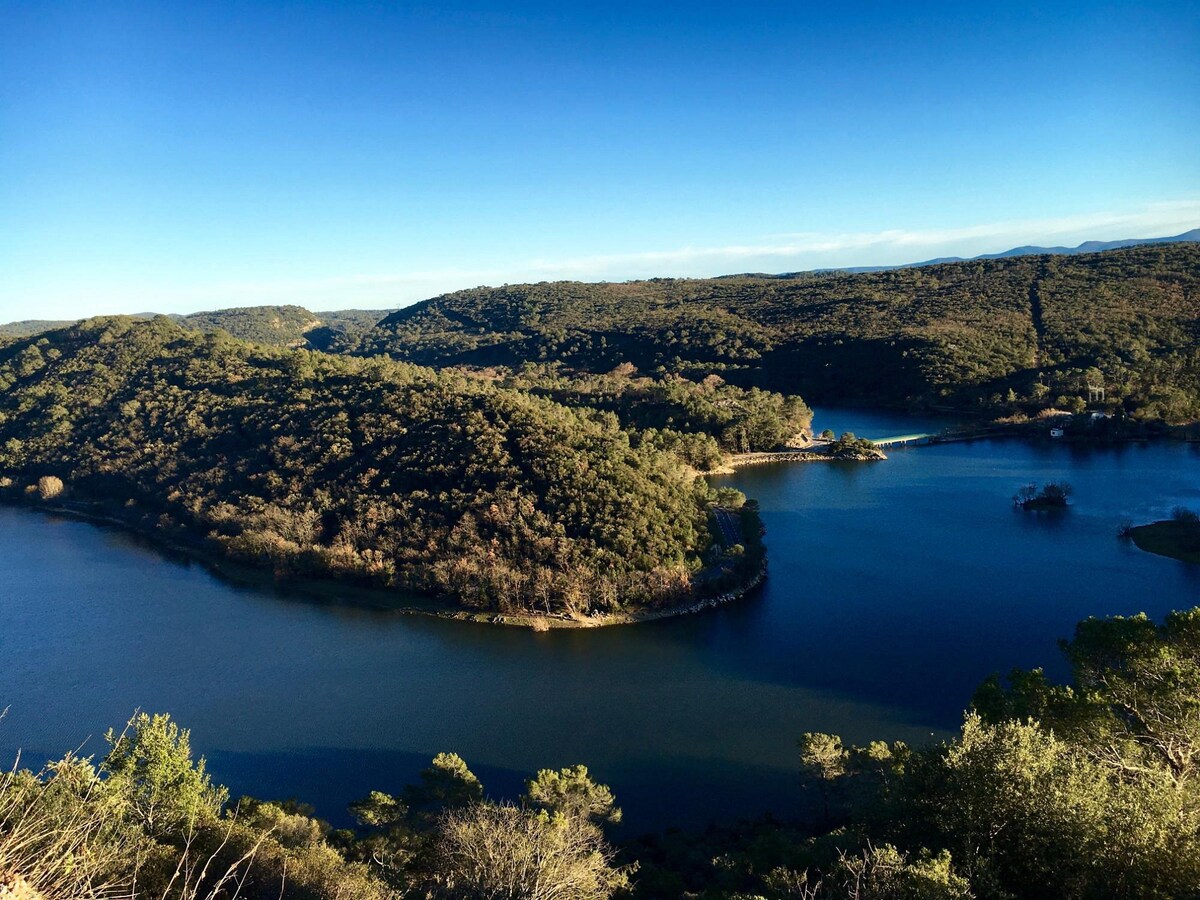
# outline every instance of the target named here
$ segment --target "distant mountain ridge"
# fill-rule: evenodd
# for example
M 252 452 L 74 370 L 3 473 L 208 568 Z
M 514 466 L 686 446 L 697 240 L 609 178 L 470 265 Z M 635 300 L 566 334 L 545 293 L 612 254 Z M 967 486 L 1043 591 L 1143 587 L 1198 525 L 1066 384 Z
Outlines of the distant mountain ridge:
M 298 305 L 240 307 L 200 312 L 184 315 L 167 313 L 165 317 L 187 329 L 207 332 L 223 330 L 240 339 L 271 346 L 292 347 L 326 350 L 346 336 L 367 330 L 394 310 L 344 310 L 313 312 Z M 0 338 L 18 339 L 70 326 L 77 321 L 26 320 L 0 325 Z M 159 315 L 150 311 L 130 314 L 132 319 L 149 320 Z
M 319 350 L 334 350 L 347 340 L 352 341 L 395 312 L 397 308 L 377 309 L 351 309 L 313 312 L 295 305 L 270 306 L 260 305 L 181 314 L 166 314 L 168 318 L 187 328 L 204 331 L 219 329 L 227 331 L 237 338 L 277 346 L 303 347 Z M 941 257 L 918 262 L 886 266 L 870 266 L 807 270 L 774 274 L 750 272 L 716 276 L 714 280 L 751 278 L 790 280 L 832 273 L 865 274 L 965 262 L 1001 259 L 1034 255 L 1078 255 L 1156 244 L 1200 242 L 1200 227 L 1175 236 L 1084 242 L 1074 247 L 1046 247 L 1026 245 L 1000 252 L 970 257 Z M 22 338 L 75 324 L 78 320 L 23 320 L 0 324 L 0 340 Z M 157 315 L 151 311 L 131 314 L 134 319 L 150 319 Z M 428 301 L 419 301 L 406 309 Z
M 1151 244 L 1200 241 L 1200 227 L 1175 236 L 1146 238 L 1136 238 L 1106 241 L 1086 241 L 1074 247 L 1055 246 L 1049 247 L 1026 245 L 1000 252 L 969 257 L 941 257 L 918 262 L 891 266 L 849 267 L 832 270 L 852 273 L 885 271 L 893 269 L 918 267 L 968 261 L 997 259 L 1033 255 L 1073 255 L 1100 252 Z

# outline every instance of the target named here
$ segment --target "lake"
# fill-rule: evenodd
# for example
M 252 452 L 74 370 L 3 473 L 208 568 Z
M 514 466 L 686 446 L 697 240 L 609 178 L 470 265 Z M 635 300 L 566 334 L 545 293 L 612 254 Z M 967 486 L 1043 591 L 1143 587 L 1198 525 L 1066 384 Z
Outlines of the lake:
M 840 732 L 847 740 L 940 738 L 955 728 L 975 686 L 991 672 L 1040 665 L 1064 675 L 1055 642 L 1083 616 L 1163 612 L 1200 603 L 1200 568 L 1143 553 L 1115 537 L 1119 522 L 1162 519 L 1175 504 L 1200 508 L 1200 453 L 1195 445 L 1159 443 L 1098 448 L 1004 440 L 891 450 L 888 462 L 779 464 L 749 468 L 722 479 L 760 501 L 766 528 L 771 574 L 763 590 L 735 606 L 682 619 L 589 631 L 534 632 L 312 602 L 299 592 L 237 586 L 117 530 L 0 506 L 0 689 L 0 758 L 7 762 L 20 747 L 27 766 L 77 747 L 100 753 L 105 729 L 122 723 L 135 708 L 169 712 L 188 728 L 216 778 L 240 793 L 313 801 L 324 816 L 345 825 L 344 804 L 372 789 L 398 791 L 439 750 L 461 753 L 493 794 L 513 796 L 534 769 L 582 762 L 614 788 L 631 830 L 704 823 L 709 817 L 786 810 L 798 800 L 795 740 L 804 731 Z M 816 426 L 874 437 L 938 429 L 940 422 L 864 411 L 818 410 Z M 1073 506 L 1060 514 L 1021 513 L 1009 501 L 1021 483 L 1059 479 L 1075 485 Z

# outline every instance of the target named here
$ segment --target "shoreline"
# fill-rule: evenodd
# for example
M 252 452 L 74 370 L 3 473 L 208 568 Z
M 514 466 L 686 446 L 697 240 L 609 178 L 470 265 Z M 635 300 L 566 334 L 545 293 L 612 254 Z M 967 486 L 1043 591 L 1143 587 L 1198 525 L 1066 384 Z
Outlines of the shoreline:
M 888 459 L 881 449 L 876 451 L 878 455 L 861 455 L 853 457 L 839 457 L 811 450 L 799 449 L 787 449 L 779 451 L 764 451 L 730 455 L 719 467 L 697 473 L 703 476 L 725 475 L 732 474 L 739 469 L 757 465 L 777 463 L 810 462 L 868 462 Z
M 1176 560 L 1187 565 L 1200 565 L 1200 525 L 1168 519 L 1160 520 L 1131 527 L 1126 535 L 1140 551 L 1163 558 Z
M 691 615 L 735 602 L 760 587 L 767 577 L 767 562 L 765 556 L 759 567 L 743 582 L 715 597 L 693 597 L 679 604 L 628 612 L 593 614 L 574 617 L 565 614 L 477 611 L 449 605 L 434 598 L 413 594 L 401 594 L 387 588 L 366 586 L 321 576 L 282 577 L 267 568 L 216 555 L 200 547 L 157 535 L 108 513 L 69 506 L 3 498 L 4 505 L 116 529 L 147 544 L 163 555 L 180 557 L 200 565 L 216 577 L 236 585 L 303 595 L 289 599 L 393 614 L 416 615 L 482 624 L 527 628 L 539 632 L 557 629 L 585 629 L 635 624 Z
M 293 576 L 277 574 L 268 567 L 218 555 L 196 542 L 187 542 L 161 535 L 88 502 L 73 504 L 38 502 L 0 493 L 0 503 L 118 529 L 169 557 L 174 555 L 199 564 L 215 576 L 230 583 L 291 595 L 287 599 L 392 614 L 420 615 L 483 624 L 523 627 L 536 631 L 595 628 L 643 623 L 690 615 L 734 603 L 759 588 L 768 575 L 766 558 L 745 580 L 719 596 L 691 597 L 679 604 L 633 611 L 570 616 L 563 613 L 503 612 L 470 610 L 432 596 L 402 593 L 388 588 L 361 584 L 321 575 Z M 1055 439 L 1032 431 L 1028 423 L 1006 424 L 964 432 L 932 436 L 927 445 L 1006 438 L 1078 445 L 1109 445 L 1166 441 L 1192 442 L 1187 436 L 1176 434 L 1100 436 L 1079 435 Z M 730 455 L 719 468 L 695 473 L 702 477 L 734 474 L 740 468 L 777 463 L 886 461 L 885 453 L 845 458 L 807 449 L 793 447 L 785 450 Z

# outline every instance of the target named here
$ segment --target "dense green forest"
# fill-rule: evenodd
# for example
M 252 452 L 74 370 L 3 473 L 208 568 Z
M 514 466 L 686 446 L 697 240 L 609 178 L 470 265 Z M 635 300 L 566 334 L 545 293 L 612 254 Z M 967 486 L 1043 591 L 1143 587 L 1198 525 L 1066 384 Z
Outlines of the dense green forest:
M 239 339 L 272 346 L 302 347 L 307 345 L 306 334 L 322 326 L 322 321 L 313 313 L 300 306 L 260 306 L 256 307 L 234 308 L 203 312 L 173 318 L 183 327 L 205 332 L 222 330 Z
M 1089 403 L 1134 416 L 1176 422 L 1200 418 L 1200 243 L 1146 245 L 1100 253 L 984 259 L 873 272 L 837 272 L 592 284 L 561 282 L 473 289 L 447 294 L 395 311 L 347 310 L 315 313 L 298 306 L 260 306 L 171 317 L 185 327 L 207 332 L 221 330 L 248 342 L 362 356 L 384 355 L 425 366 L 520 369 L 555 366 L 559 394 L 567 376 L 605 374 L 629 365 L 642 376 L 680 375 L 696 382 L 715 375 L 732 385 L 843 402 L 976 411 L 994 415 L 1031 414 L 1051 406 L 1078 410 Z M 25 337 L 64 323 L 22 322 L 0 327 L 0 338 Z M 1088 388 L 1104 388 L 1103 400 Z
M 272 346 L 303 347 L 310 349 L 324 350 L 335 344 L 346 342 L 367 331 L 388 314 L 389 310 L 345 310 L 314 313 L 298 305 L 235 308 L 167 316 L 185 328 L 207 332 L 222 330 L 239 339 Z M 76 324 L 70 321 L 25 320 L 0 325 L 0 339 L 28 337 Z M 152 319 L 155 314 L 132 315 L 134 319 Z
M 983 683 L 956 737 L 921 749 L 878 741 L 865 747 L 845 746 L 836 735 L 810 733 L 799 737 L 796 774 L 808 788 L 809 803 L 780 820 L 716 824 L 703 833 L 668 832 L 615 843 L 609 828 L 622 818 L 612 791 L 579 766 L 537 772 L 516 800 L 492 799 L 464 760 L 452 753 L 438 754 L 416 783 L 395 795 L 375 791 L 350 806 L 357 827 L 335 831 L 301 804 L 231 799 L 190 749 L 190 735 L 165 716 L 136 715 L 119 733 L 110 733 L 100 759 L 69 755 L 37 772 L 16 770 L 0 777 L 0 896 L 50 899 L 115 897 L 226 900 L 333 900 L 337 898 L 506 898 L 510 900 L 680 900 L 1008 900 L 1012 898 L 1175 898 L 1200 896 L 1200 607 L 1153 622 L 1142 616 L 1083 621 L 1063 647 L 1073 673 L 1070 684 L 1054 684 L 1038 669 Z
M 360 355 L 383 354 L 424 365 L 519 366 L 526 362 L 559 362 L 578 371 L 601 373 L 629 363 L 642 372 L 682 374 L 697 380 L 715 372 L 731 383 L 820 398 L 824 402 L 851 402 L 965 409 L 991 413 L 1032 412 L 1055 405 L 1076 409 L 1089 400 L 1089 386 L 1105 388 L 1105 406 L 1136 416 L 1176 421 L 1200 417 L 1200 245 L 1180 242 L 1074 256 L 1051 255 L 972 261 L 869 273 L 803 273 L 790 277 L 739 276 L 702 280 L 657 279 L 640 282 L 590 284 L 565 282 L 472 289 L 444 295 L 396 312 L 366 334 L 337 347 Z
M 0 486 L 9 496 L 97 511 L 159 536 L 294 575 L 332 575 L 399 590 L 453 597 L 470 609 L 573 615 L 634 609 L 685 600 L 709 579 L 700 576 L 706 558 L 714 564 L 707 507 L 715 497 L 708 485 L 658 440 L 623 428 L 617 415 L 583 406 L 571 408 L 532 393 L 451 371 L 441 373 L 380 358 L 362 359 L 252 345 L 220 333 L 198 334 L 163 318 L 148 321 L 96 319 L 0 348 Z
M 388 310 L 351 310 L 312 312 L 300 306 L 286 305 L 233 308 L 173 317 L 183 327 L 206 332 L 222 330 L 239 339 L 266 345 L 322 350 L 351 341 L 370 329 L 388 314 Z
M 549 398 L 564 405 L 613 413 L 632 434 L 634 442 L 672 451 L 700 472 L 720 466 L 726 453 L 770 451 L 793 442 L 805 443 L 811 435 L 812 412 L 799 396 L 788 396 L 755 388 L 743 389 L 726 383 L 714 373 L 697 382 L 673 373 L 652 378 L 638 374 L 631 364 L 626 363 L 605 374 L 566 373 L 561 365 L 526 365 L 516 372 L 489 370 L 474 373 L 482 377 L 495 377 L 500 384 Z
M 0 341 L 9 338 L 22 338 L 42 333 L 53 329 L 65 327 L 73 323 L 69 321 L 55 320 L 21 320 L 0 325 Z

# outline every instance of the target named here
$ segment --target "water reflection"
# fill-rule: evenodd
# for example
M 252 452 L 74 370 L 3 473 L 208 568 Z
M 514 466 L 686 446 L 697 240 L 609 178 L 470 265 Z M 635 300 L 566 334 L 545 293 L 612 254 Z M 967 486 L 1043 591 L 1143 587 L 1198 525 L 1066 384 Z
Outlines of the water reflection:
M 338 818 L 345 802 L 371 788 L 397 789 L 439 750 L 462 753 L 498 794 L 513 793 L 534 768 L 584 762 L 615 787 L 633 829 L 703 819 L 713 810 L 754 813 L 795 803 L 795 738 L 805 730 L 836 731 L 857 742 L 879 737 L 919 742 L 952 729 L 976 684 L 991 671 L 1038 664 L 1063 674 L 1055 643 L 1084 615 L 1165 611 L 1200 598 L 1200 568 L 1150 556 L 1115 538 L 1119 520 L 1147 521 L 1200 497 L 1196 448 L 1163 444 L 1083 450 L 1057 444 L 992 441 L 897 450 L 886 463 L 766 466 L 744 470 L 726 480 L 762 501 L 772 573 L 760 594 L 739 605 L 695 617 L 592 632 L 537 633 L 312 602 L 294 590 L 230 584 L 184 559 L 170 558 L 119 531 L 0 507 L 0 704 L 13 707 L 0 729 L 0 759 L 23 745 L 28 760 L 56 754 L 98 735 L 137 708 L 170 711 L 193 730 L 193 741 L 235 791 L 315 800 L 324 814 Z M 1076 486 L 1072 508 L 1056 518 L 1014 512 L 1010 496 L 1022 483 L 1059 479 Z M 928 424 L 852 412 L 823 413 L 835 428 L 868 435 L 931 429 Z

